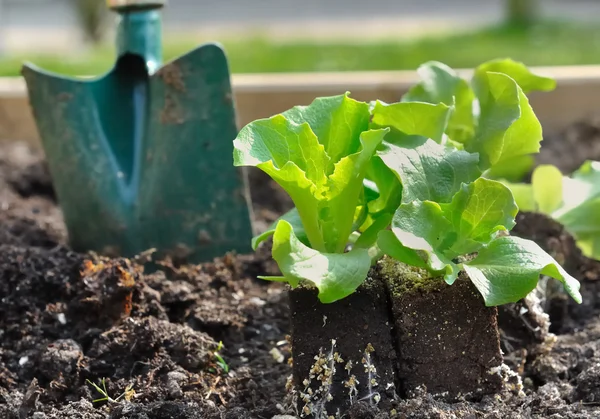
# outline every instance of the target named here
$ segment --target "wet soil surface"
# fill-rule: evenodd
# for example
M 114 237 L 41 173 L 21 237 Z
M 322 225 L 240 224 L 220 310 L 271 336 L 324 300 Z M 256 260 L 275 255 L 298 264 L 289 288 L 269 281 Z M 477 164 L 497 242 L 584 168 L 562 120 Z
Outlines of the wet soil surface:
M 43 161 L 22 146 L 0 147 L 0 418 L 163 419 L 214 418 L 269 418 L 290 419 L 296 417 L 286 396 L 286 382 L 292 371 L 288 341 L 290 326 L 287 293 L 283 286 L 255 279 L 259 274 L 275 274 L 277 270 L 266 248 L 252 255 L 229 256 L 198 266 L 173 266 L 165 260 L 162 272 L 147 274 L 141 269 L 142 260 L 108 259 L 70 251 L 66 243 L 66 233 Z M 355 403 L 347 418 L 596 418 L 600 417 L 600 301 L 597 280 L 600 270 L 595 263 L 578 258 L 573 270 L 583 282 L 583 295 L 589 304 L 576 307 L 559 292 L 542 301 L 549 314 L 551 334 L 532 333 L 539 339 L 514 339 L 503 343 L 507 363 L 520 374 L 523 384 L 522 392 L 510 391 L 476 401 L 445 403 L 418 389 L 409 399 L 395 402 L 393 411 L 375 411 L 363 404 Z M 290 205 L 263 175 L 251 173 L 256 217 L 263 229 Z M 568 246 L 568 234 L 551 229 L 537 238 L 541 245 Z M 110 401 L 106 401 L 90 382 L 102 387 L 103 378 Z M 521 231 L 524 236 L 533 232 Z

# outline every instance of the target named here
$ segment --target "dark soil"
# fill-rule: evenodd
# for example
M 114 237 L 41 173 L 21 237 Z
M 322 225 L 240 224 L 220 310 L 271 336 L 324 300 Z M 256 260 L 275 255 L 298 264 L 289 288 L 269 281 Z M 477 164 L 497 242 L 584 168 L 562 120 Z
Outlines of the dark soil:
M 557 260 L 572 275 L 581 281 L 581 292 L 585 297 L 582 304 L 577 304 L 563 292 L 561 287 L 554 281 L 550 281 L 542 297 L 542 308 L 549 316 L 550 324 L 549 328 L 550 332 L 561 334 L 572 332 L 581 328 L 592 318 L 600 312 L 600 262 L 585 257 L 577 247 L 574 238 L 564 229 L 562 225 L 544 215 L 522 212 L 517 215 L 517 224 L 510 234 L 533 240 Z
M 587 160 L 600 160 L 600 118 L 594 118 L 576 123 L 568 127 L 562 132 L 545 135 L 540 152 L 536 157 L 536 164 L 551 164 L 556 166 L 565 174 L 569 174 L 576 170 Z
M 43 161 L 21 146 L 0 147 L 0 418 L 49 418 L 111 419 L 272 418 L 283 414 L 296 415 L 287 396 L 286 383 L 293 370 L 288 363 L 291 353 L 286 336 L 290 333 L 289 307 L 286 289 L 280 284 L 257 280 L 256 275 L 277 273 L 267 247 L 252 255 L 228 255 L 204 265 L 175 267 L 165 261 L 164 272 L 145 274 L 140 267 L 142 260 L 108 259 L 71 252 L 66 245 L 66 234 Z M 476 401 L 444 402 L 419 389 L 406 400 L 398 400 L 392 409 L 378 412 L 362 402 L 354 404 L 347 418 L 583 418 L 600 418 L 600 325 L 597 282 L 598 266 L 578 259 L 573 270 L 583 282 L 584 305 L 576 306 L 565 299 L 561 306 L 554 297 L 543 301 L 550 306 L 551 332 L 541 343 L 514 339 L 505 358 L 517 366 L 523 380 L 523 393 L 508 391 Z M 263 228 L 290 205 L 265 177 L 255 173 L 251 175 L 256 217 Z M 105 378 L 108 396 L 119 401 L 93 402 L 102 397 L 86 380 L 99 384 Z M 562 234 L 551 229 L 537 238 L 541 244 L 563 240 Z

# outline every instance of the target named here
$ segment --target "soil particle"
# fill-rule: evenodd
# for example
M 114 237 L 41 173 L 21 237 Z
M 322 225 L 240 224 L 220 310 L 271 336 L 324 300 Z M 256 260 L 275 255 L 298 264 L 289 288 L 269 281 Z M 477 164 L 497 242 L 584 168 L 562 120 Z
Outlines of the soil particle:
M 594 365 L 600 352 L 600 320 L 597 319 L 587 324 L 585 328 L 573 334 L 562 335 L 556 336 L 556 341 L 545 353 L 541 353 L 531 364 L 529 372 L 530 376 L 536 381 L 542 384 L 550 382 L 570 382 L 574 379 L 582 372 Z M 600 383 L 600 375 L 598 379 Z
M 157 402 L 146 405 L 132 404 L 126 404 L 118 407 L 111 412 L 110 419 L 162 419 L 166 418 L 179 419 L 201 419 L 205 417 L 200 406 L 194 403 L 185 404 L 174 402 Z
M 45 350 L 41 355 L 38 364 L 41 375 L 49 382 L 59 378 L 64 382 L 60 385 L 67 386 L 71 385 L 78 380 L 78 374 L 82 365 L 84 356 L 80 345 L 72 339 L 60 339 L 48 345 Z
M 580 401 L 588 403 L 600 403 L 600 358 L 596 358 L 590 361 L 591 364 L 589 368 L 583 371 L 576 377 L 575 382 L 574 399 Z

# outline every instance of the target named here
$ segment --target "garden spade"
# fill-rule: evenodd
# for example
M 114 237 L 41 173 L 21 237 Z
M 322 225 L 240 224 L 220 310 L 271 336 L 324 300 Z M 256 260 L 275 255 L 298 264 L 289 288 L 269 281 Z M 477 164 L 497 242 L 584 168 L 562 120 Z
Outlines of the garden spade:
M 237 132 L 228 64 L 222 48 L 215 44 L 206 44 L 161 67 L 161 8 L 166 1 L 132 0 L 108 0 L 109 7 L 118 13 L 117 44 L 118 57 L 115 65 L 106 75 L 91 79 L 75 79 L 49 73 L 29 64 L 23 67 L 31 104 L 59 202 L 63 211 L 71 245 L 75 249 L 129 257 L 152 248 L 177 260 L 201 262 L 230 251 L 249 252 L 252 233 L 247 181 L 244 175 L 232 166 L 233 141 Z

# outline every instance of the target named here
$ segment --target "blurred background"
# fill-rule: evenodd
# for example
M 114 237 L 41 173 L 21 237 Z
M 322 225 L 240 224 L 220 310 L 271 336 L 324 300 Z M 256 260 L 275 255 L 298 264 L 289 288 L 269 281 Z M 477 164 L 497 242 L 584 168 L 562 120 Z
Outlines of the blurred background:
M 440 60 L 454 67 L 474 66 L 485 60 L 504 56 L 523 61 L 528 65 L 557 65 L 600 64 L 600 0 L 171 0 L 164 11 L 165 59 L 170 59 L 206 41 L 219 41 L 226 47 L 233 73 L 327 71 L 385 70 L 413 69 L 426 60 Z M 0 76 L 18 76 L 22 60 L 31 61 L 49 70 L 78 75 L 97 74 L 107 70 L 113 62 L 112 40 L 115 16 L 106 10 L 105 0 L 0 0 Z

